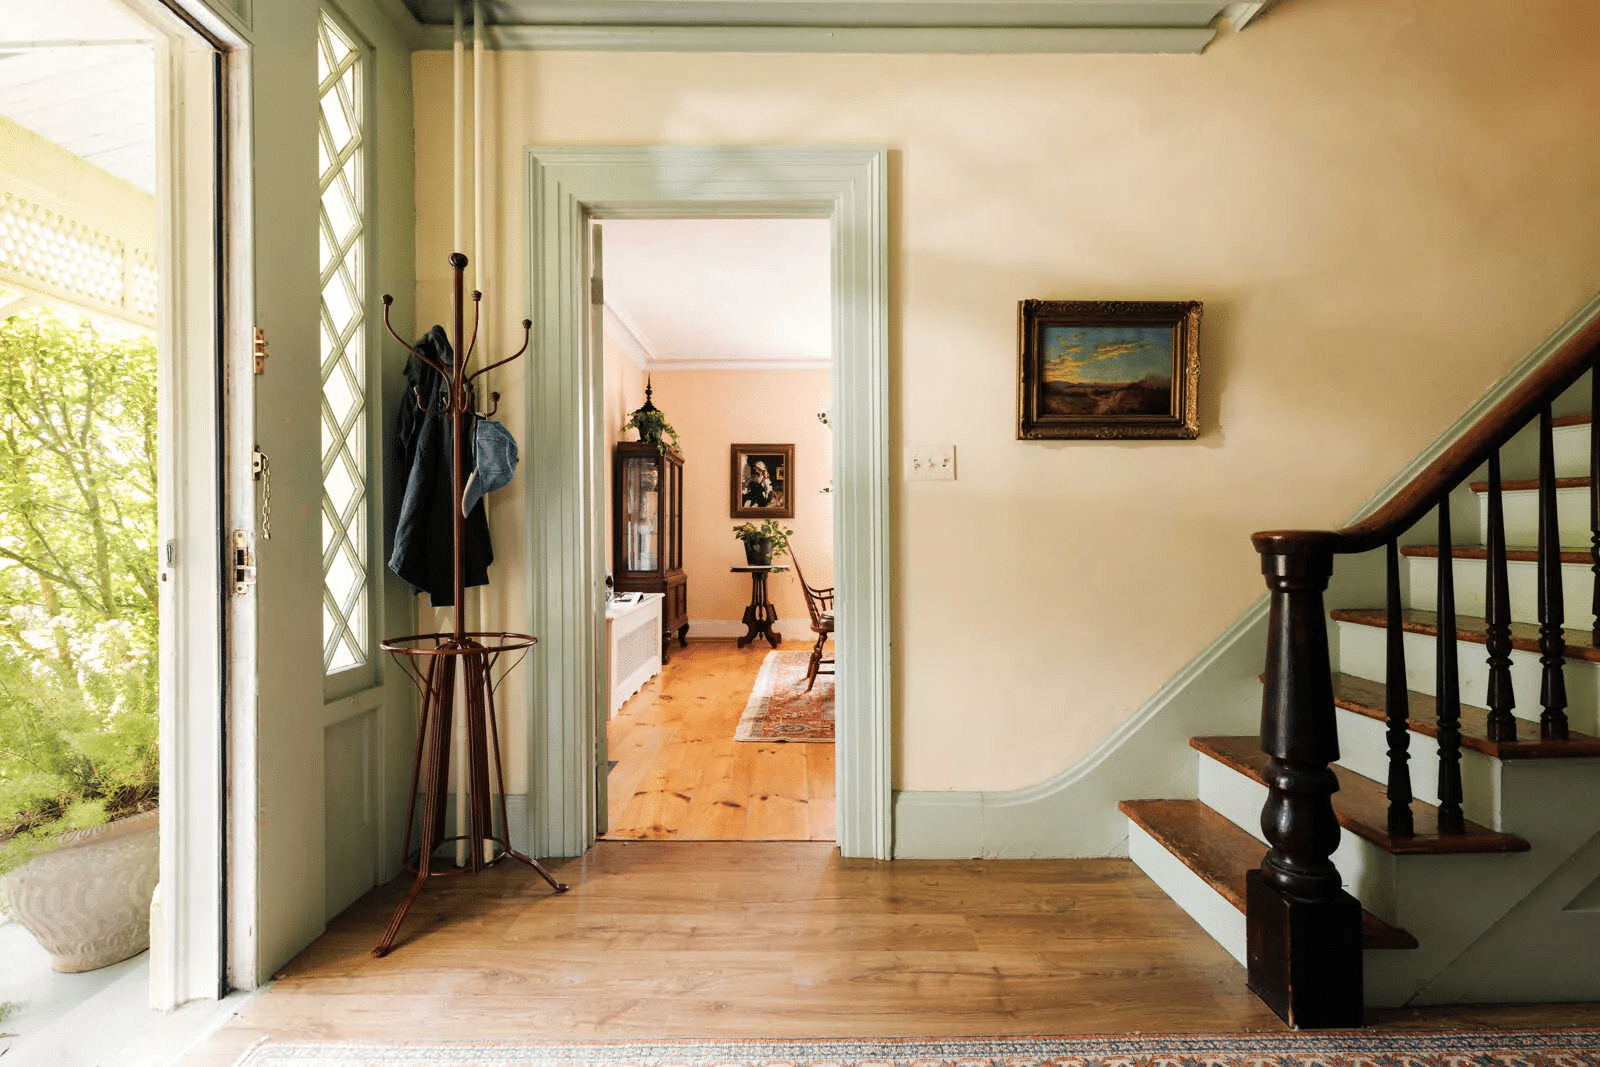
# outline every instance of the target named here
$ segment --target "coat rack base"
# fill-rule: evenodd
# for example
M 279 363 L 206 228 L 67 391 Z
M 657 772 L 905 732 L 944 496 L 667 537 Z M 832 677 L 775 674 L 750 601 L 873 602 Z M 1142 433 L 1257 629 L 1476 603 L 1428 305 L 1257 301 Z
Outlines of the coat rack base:
M 503 632 L 466 632 L 458 635 L 441 633 L 413 635 L 386 640 L 381 647 L 400 663 L 418 687 L 422 698 L 402 862 L 416 877 L 371 955 L 380 959 L 390 953 L 408 911 L 431 878 L 480 873 L 508 858 L 528 865 L 558 893 L 569 890 L 538 862 L 511 847 L 494 699 L 495 691 L 537 641 L 532 635 Z M 467 833 L 454 835 L 444 834 L 450 772 L 451 733 L 455 725 L 458 692 L 464 699 L 466 742 L 466 780 L 457 792 L 467 807 Z M 466 841 L 467 863 L 459 867 L 436 867 L 435 850 L 453 841 Z M 411 843 L 420 800 L 420 844 L 414 849 Z

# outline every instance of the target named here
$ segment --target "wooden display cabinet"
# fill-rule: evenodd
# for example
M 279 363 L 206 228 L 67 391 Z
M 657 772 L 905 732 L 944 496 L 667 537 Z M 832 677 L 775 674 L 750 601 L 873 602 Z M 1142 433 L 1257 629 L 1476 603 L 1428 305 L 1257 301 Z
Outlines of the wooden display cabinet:
M 681 457 L 671 452 L 662 453 L 650 442 L 625 442 L 614 445 L 613 470 L 613 568 L 615 589 L 620 592 L 662 593 L 662 661 L 667 662 L 674 630 L 680 645 L 685 645 L 688 629 L 686 579 L 683 569 L 682 518 L 683 494 Z

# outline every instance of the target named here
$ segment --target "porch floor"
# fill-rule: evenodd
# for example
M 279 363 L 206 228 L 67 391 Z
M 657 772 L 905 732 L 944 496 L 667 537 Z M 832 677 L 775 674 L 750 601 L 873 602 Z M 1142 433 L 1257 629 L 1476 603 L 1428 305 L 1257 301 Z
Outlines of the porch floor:
M 1005 1035 L 1278 1030 L 1283 1025 L 1245 989 L 1243 969 L 1126 859 L 1021 861 L 869 861 L 840 859 L 828 843 L 696 843 L 601 841 L 585 857 L 548 864 L 573 890 L 555 897 L 530 870 L 505 865 L 476 878 L 436 879 L 413 908 L 394 953 L 380 961 L 369 955 L 405 885 L 398 881 L 373 891 L 331 923 L 326 933 L 287 966 L 275 985 L 183 1062 L 190 1067 L 227 1067 L 257 1039 L 473 1039 Z M 1398 1029 L 1600 1025 L 1600 1004 L 1423 1009 L 1374 1013 L 1371 1024 Z

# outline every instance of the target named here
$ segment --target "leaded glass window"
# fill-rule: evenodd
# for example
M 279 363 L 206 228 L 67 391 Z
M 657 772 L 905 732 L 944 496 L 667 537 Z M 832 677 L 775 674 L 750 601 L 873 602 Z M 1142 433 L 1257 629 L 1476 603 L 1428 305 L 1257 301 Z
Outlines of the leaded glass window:
M 321 360 L 322 525 L 324 669 L 330 675 L 364 665 L 370 658 L 369 611 L 368 460 L 366 420 L 366 362 L 364 190 L 365 150 L 363 121 L 364 63 L 355 35 L 325 8 L 320 16 L 318 37 L 320 221 L 319 226 L 321 302 L 320 350 Z

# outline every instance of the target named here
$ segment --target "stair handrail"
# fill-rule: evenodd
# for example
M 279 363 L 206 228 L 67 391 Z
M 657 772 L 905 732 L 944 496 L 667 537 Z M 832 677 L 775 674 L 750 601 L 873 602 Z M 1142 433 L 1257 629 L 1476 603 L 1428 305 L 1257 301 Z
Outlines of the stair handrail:
M 1588 322 L 1467 430 L 1462 436 L 1370 515 L 1350 525 L 1331 531 L 1301 530 L 1272 530 L 1253 533 L 1250 539 L 1259 553 L 1325 549 L 1337 554 L 1358 554 L 1381 547 L 1413 526 L 1495 452 L 1600 360 L 1600 316 Z
M 1363 1014 L 1362 907 L 1345 889 L 1331 858 L 1341 836 L 1331 797 L 1339 788 L 1332 766 L 1340 756 L 1324 596 L 1336 556 L 1388 547 L 1389 624 L 1388 663 L 1391 835 L 1411 834 L 1404 666 L 1400 627 L 1397 539 L 1436 507 L 1439 511 L 1438 674 L 1439 712 L 1441 832 L 1460 832 L 1459 710 L 1449 494 L 1491 459 L 1490 566 L 1504 568 L 1505 546 L 1499 506 L 1499 448 L 1536 418 L 1540 420 L 1539 537 L 1541 660 L 1545 668 L 1543 736 L 1565 740 L 1560 552 L 1551 439 L 1551 403 L 1600 362 L 1599 316 L 1586 323 L 1417 475 L 1367 517 L 1337 530 L 1267 530 L 1251 535 L 1271 597 L 1260 745 L 1267 756 L 1268 797 L 1260 816 L 1263 834 L 1271 846 L 1259 868 L 1248 872 L 1246 897 L 1248 987 L 1293 1027 L 1359 1027 Z M 1492 672 L 1509 665 L 1511 620 L 1503 592 L 1491 592 L 1487 639 Z M 1600 437 L 1591 432 L 1591 500 L 1594 570 L 1600 575 Z M 1600 376 L 1596 372 L 1592 408 L 1600 409 Z M 1503 706 L 1494 712 L 1502 723 L 1511 717 Z

